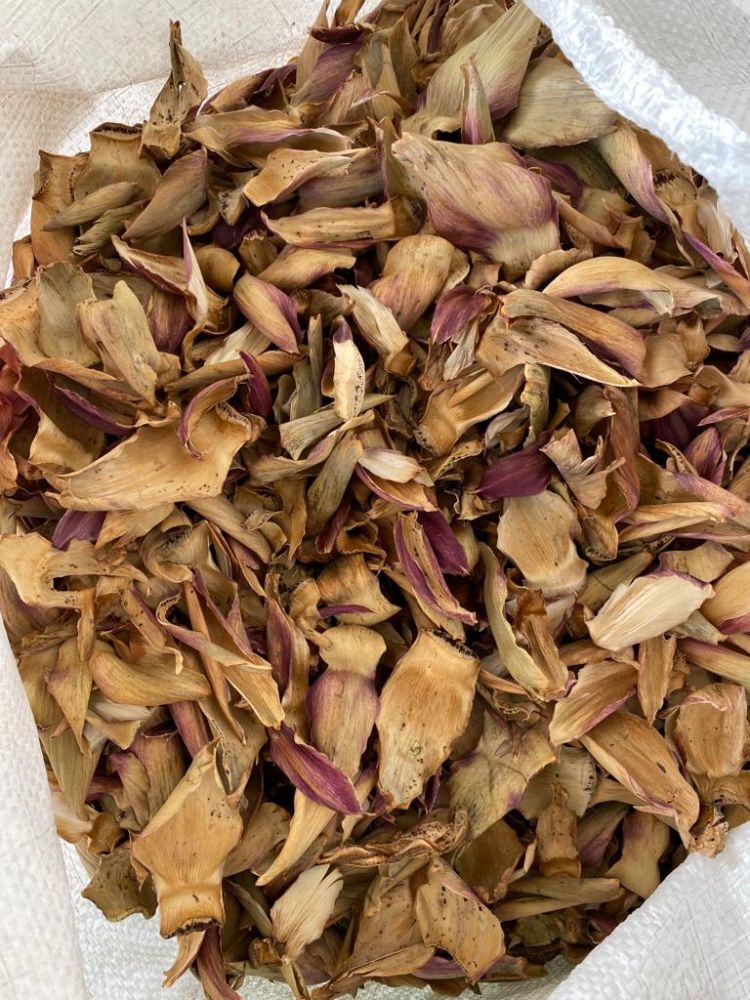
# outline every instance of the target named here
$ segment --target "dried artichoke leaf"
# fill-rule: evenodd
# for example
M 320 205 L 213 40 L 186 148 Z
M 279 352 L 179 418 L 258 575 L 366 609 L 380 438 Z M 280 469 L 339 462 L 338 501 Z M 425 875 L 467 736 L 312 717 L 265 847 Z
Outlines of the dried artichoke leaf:
M 531 778 L 554 760 L 555 755 L 541 727 L 537 726 L 520 733 L 505 724 L 501 725 L 485 713 L 482 735 L 475 752 L 457 763 L 447 783 L 450 802 L 453 807 L 468 811 L 471 839 L 477 837 L 512 810 L 520 801 Z
M 138 912 L 148 919 L 153 916 L 156 909 L 156 899 L 152 885 L 148 881 L 139 887 L 136 874 L 130 862 L 130 851 L 126 848 L 122 848 L 102 857 L 94 876 L 82 892 L 83 897 L 94 903 L 102 912 L 109 921 L 116 922 Z
M 610 661 L 587 664 L 579 671 L 576 682 L 566 696 L 556 703 L 550 725 L 550 742 L 554 745 L 560 745 L 580 738 L 609 714 L 618 710 L 632 697 L 636 689 L 637 675 L 633 664 Z
M 225 405 L 205 414 L 193 429 L 192 439 L 199 451 L 208 453 L 205 459 L 194 458 L 181 442 L 176 424 L 172 423 L 157 427 L 143 426 L 132 436 L 90 465 L 76 472 L 59 477 L 59 502 L 69 510 L 123 510 L 148 509 L 167 502 L 198 500 L 219 495 L 236 452 L 251 438 L 251 428 L 245 419 Z
M 436 633 L 423 631 L 398 663 L 383 688 L 377 726 L 380 741 L 378 787 L 391 808 L 403 808 L 422 792 L 425 784 L 447 758 L 453 745 L 465 728 L 471 708 L 479 667 L 479 661 Z
M 410 190 L 425 202 L 430 220 L 437 234 L 449 239 L 462 248 L 481 252 L 505 267 L 509 279 L 522 274 L 539 254 L 558 249 L 559 240 L 555 206 L 547 181 L 522 167 L 508 147 L 493 143 L 476 146 L 457 145 L 407 133 L 392 145 L 392 154 L 407 178 Z
M 488 104 L 493 118 L 503 118 L 516 104 L 528 62 L 539 32 L 540 22 L 524 3 L 517 3 L 485 31 L 461 47 L 442 63 L 431 78 L 426 91 L 425 110 L 431 117 L 455 115 L 460 107 L 462 92 L 461 69 L 469 60 L 473 61 L 487 97 Z
M 669 571 L 659 571 L 639 578 L 628 584 L 620 584 L 588 624 L 589 633 L 597 645 L 615 651 L 631 644 L 654 638 L 680 625 L 714 593 L 712 585 Z
M 669 828 L 658 816 L 633 810 L 625 819 L 623 825 L 623 846 L 621 858 L 606 872 L 607 877 L 616 878 L 627 889 L 645 899 L 656 889 L 660 881 L 659 862 L 669 846 L 670 836 Z
M 512 366 L 524 364 L 537 364 L 575 374 L 594 382 L 611 386 L 628 387 L 637 385 L 637 381 L 621 374 L 598 358 L 572 333 L 559 323 L 537 318 L 515 320 L 510 326 L 502 315 L 497 315 L 485 332 L 476 353 L 477 361 L 499 376 Z
M 739 774 L 744 765 L 748 739 L 746 690 L 741 686 L 725 683 L 720 683 L 698 688 L 681 703 L 671 735 L 685 763 L 686 768 L 692 773 L 706 774 L 710 779 Z
M 158 183 L 148 204 L 129 225 L 122 236 L 129 241 L 140 243 L 170 232 L 180 226 L 184 219 L 188 219 L 201 207 L 207 196 L 208 163 L 206 151 L 201 149 L 176 159 L 166 171 Z
M 607 771 L 632 792 L 654 813 L 673 817 L 683 839 L 687 838 L 689 829 L 698 819 L 699 803 L 696 793 L 683 777 L 663 738 L 644 720 L 627 712 L 619 711 L 609 716 L 580 738 L 582 743 L 603 769 Z
M 502 137 L 516 146 L 531 149 L 549 146 L 564 146 L 577 144 L 611 132 L 617 119 L 616 113 L 604 105 L 581 79 L 574 68 L 559 59 L 541 58 L 531 62 L 522 82 L 517 105 L 502 125 Z
M 139 836 L 132 841 L 131 854 L 137 870 L 151 872 L 159 905 L 161 934 L 166 937 L 223 923 L 225 916 L 221 887 L 225 860 L 240 839 L 243 827 L 237 804 L 237 795 L 226 791 L 222 782 L 217 761 L 218 744 L 214 743 L 206 746 L 197 754 L 185 776 Z M 199 853 L 195 849 L 196 841 L 206 846 Z
M 180 22 L 170 22 L 170 46 L 171 72 L 152 106 L 149 118 L 143 128 L 142 145 L 160 157 L 172 158 L 179 150 L 182 124 L 190 112 L 201 104 L 207 96 L 207 85 L 198 61 L 182 46 Z
M 497 547 L 517 565 L 529 586 L 540 589 L 548 597 L 580 591 L 585 579 L 586 565 L 578 555 L 573 539 L 578 532 L 578 521 L 574 510 L 559 495 L 546 491 L 535 496 L 527 497 L 513 497 L 508 499 L 498 527 Z
M 481 902 L 450 866 L 440 858 L 435 858 L 428 868 L 426 881 L 417 889 L 415 900 L 415 915 L 424 943 L 449 952 L 461 966 L 470 982 L 475 982 L 502 957 L 505 951 L 505 940 L 500 921 Z
M 119 704 L 144 706 L 166 704 L 177 701 L 198 700 L 210 695 L 210 687 L 204 676 L 185 667 L 177 674 L 159 662 L 150 662 L 148 657 L 127 663 L 109 650 L 105 643 L 97 643 L 89 664 L 92 679 L 100 691 L 112 701 Z
M 646 355 L 646 348 L 641 334 L 627 324 L 606 313 L 572 302 L 530 289 L 517 289 L 503 299 L 503 314 L 510 319 L 528 316 L 534 316 L 567 327 L 603 352 L 606 356 L 622 365 L 627 372 L 635 377 L 640 377 Z

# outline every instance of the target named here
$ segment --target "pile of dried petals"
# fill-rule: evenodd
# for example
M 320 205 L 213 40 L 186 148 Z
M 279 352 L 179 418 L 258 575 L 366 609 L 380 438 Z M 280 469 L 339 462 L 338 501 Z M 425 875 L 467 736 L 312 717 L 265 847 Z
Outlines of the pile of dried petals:
M 375 14 L 359 18 L 360 0 L 344 0 L 330 20 L 324 9 L 294 62 L 238 80 L 208 100 L 204 77 L 172 25 L 172 72 L 143 127 L 104 124 L 91 134 L 91 152 L 70 157 L 42 153 L 29 236 L 14 244 L 14 283 L 0 300 L 2 405 L 0 603 L 43 744 L 60 835 L 77 845 L 92 877 L 85 894 L 112 920 L 157 911 L 162 935 L 178 937 L 178 956 L 166 982 L 193 968 L 210 998 L 229 998 L 244 974 L 286 979 L 296 995 L 330 999 L 372 979 L 457 993 L 468 983 L 538 976 L 558 953 L 575 962 L 631 912 L 690 850 L 719 851 L 727 830 L 750 816 L 746 691 L 750 684 L 750 257 L 707 186 L 655 139 L 619 119 L 586 88 L 527 7 L 493 0 L 387 0 Z

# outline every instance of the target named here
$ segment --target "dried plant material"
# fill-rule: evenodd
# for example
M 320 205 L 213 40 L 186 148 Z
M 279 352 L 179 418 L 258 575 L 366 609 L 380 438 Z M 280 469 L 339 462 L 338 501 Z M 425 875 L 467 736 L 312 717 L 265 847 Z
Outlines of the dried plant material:
M 608 717 L 582 737 L 583 744 L 601 766 L 637 796 L 654 813 L 673 817 L 683 838 L 687 839 L 688 831 L 698 818 L 699 802 L 696 793 L 681 774 L 678 766 L 662 737 L 640 717 L 619 710 Z
M 676 636 L 659 636 L 643 641 L 639 644 L 637 668 L 638 674 L 637 687 L 638 699 L 644 714 L 649 722 L 653 722 L 667 695 L 674 666 L 676 643 Z
M 297 58 L 229 83 L 212 97 L 175 24 L 170 27 L 171 71 L 144 125 L 99 125 L 83 154 L 40 153 L 28 235 L 13 244 L 14 284 L 0 295 L 0 608 L 39 735 L 58 832 L 84 857 L 92 881 L 84 894 L 112 920 L 152 914 L 179 945 L 167 984 L 191 971 L 208 998 L 234 999 L 244 976 L 284 981 L 298 1000 L 353 994 L 369 983 L 425 985 L 452 996 L 486 982 L 536 977 L 558 955 L 576 961 L 620 923 L 691 850 L 715 855 L 729 829 L 750 817 L 746 696 L 750 686 L 750 460 L 748 456 L 750 255 L 704 183 L 653 137 L 622 120 L 592 95 L 524 2 L 390 0 L 363 17 L 361 0 L 344 0 L 332 11 L 324 3 Z
M 502 125 L 502 136 L 504 140 L 520 147 L 534 149 L 552 146 L 574 145 L 607 133 L 614 127 L 617 115 L 600 101 L 581 79 L 573 67 L 558 59 L 542 58 L 531 62 L 522 84 L 516 108 Z
M 656 889 L 660 881 L 659 862 L 669 846 L 669 828 L 658 816 L 636 811 L 626 817 L 623 824 L 623 845 L 621 858 L 606 872 L 608 877 L 616 878 L 626 889 L 645 899 Z
M 153 888 L 148 881 L 139 887 L 136 874 L 130 861 L 130 851 L 126 848 L 119 848 L 102 857 L 91 881 L 82 892 L 83 896 L 95 904 L 109 921 L 117 922 L 135 913 L 139 913 L 148 918 L 153 916 L 157 903 Z
M 477 837 L 508 813 L 520 800 L 531 778 L 554 760 L 555 755 L 540 727 L 519 731 L 506 724 L 501 724 L 485 713 L 481 738 L 474 752 L 458 762 L 449 780 L 450 801 L 455 808 L 467 809 L 472 837 Z
M 149 705 L 196 700 L 206 697 L 210 694 L 210 686 L 202 673 L 184 667 L 179 673 L 155 656 L 151 663 L 148 656 L 129 662 L 123 661 L 107 648 L 106 644 L 98 643 L 89 661 L 91 676 L 98 689 L 115 703 L 131 705 Z
M 445 760 L 468 722 L 479 666 L 476 659 L 435 632 L 420 632 L 416 641 L 398 663 L 383 688 L 377 726 L 380 742 L 379 788 L 391 808 L 405 807 L 423 791 L 424 785 Z
M 230 794 L 225 790 L 217 762 L 217 745 L 207 746 L 197 754 L 185 776 L 132 845 L 132 858 L 137 871 L 150 873 L 154 881 L 159 907 L 161 934 L 167 937 L 224 922 L 224 907 L 221 889 L 223 868 L 226 858 L 241 837 L 242 823 L 237 806 L 237 789 Z M 199 852 L 195 850 L 196 843 L 205 844 L 207 850 Z
M 576 682 L 566 696 L 555 704 L 549 731 L 551 744 L 560 745 L 581 737 L 605 718 L 622 707 L 631 698 L 636 688 L 637 676 L 634 664 L 606 661 L 588 664 L 579 671 Z
M 124 231 L 123 238 L 130 241 L 143 242 L 176 229 L 186 219 L 190 218 L 201 206 L 206 199 L 207 183 L 207 153 L 203 149 L 179 158 L 169 167 L 157 185 L 152 197 L 147 206 Z
M 684 623 L 714 592 L 710 585 L 678 573 L 663 571 L 638 578 L 629 584 L 621 584 L 588 624 L 589 633 L 596 644 L 604 648 L 616 651 L 634 643 L 651 639 Z
M 348 325 L 343 320 L 333 337 L 334 361 L 333 389 L 334 393 L 334 410 L 344 422 L 359 414 L 365 394 L 365 365 L 361 354 L 354 342 Z
M 250 322 L 270 341 L 282 350 L 292 353 L 296 352 L 299 339 L 301 335 L 294 305 L 287 295 L 268 283 L 250 274 L 244 274 L 234 287 L 234 297 L 238 307 Z
M 581 589 L 585 578 L 586 565 L 578 555 L 573 539 L 578 532 L 578 523 L 574 510 L 557 494 L 546 491 L 535 496 L 509 499 L 499 523 L 497 544 L 499 549 L 516 564 L 528 585 L 539 589 L 548 597 L 575 592 Z
M 385 641 L 378 633 L 357 625 L 339 625 L 326 632 L 327 645 L 320 652 L 327 665 L 326 670 L 309 689 L 307 700 L 313 742 L 346 774 L 353 778 L 359 770 L 360 761 L 379 711 L 379 701 L 375 684 L 375 672 L 379 661 L 386 649 Z M 342 717 L 348 720 L 345 734 L 341 726 Z
M 482 834 L 460 849 L 454 863 L 457 872 L 479 897 L 486 903 L 492 903 L 505 894 L 508 885 L 524 853 L 524 846 L 511 826 L 503 820 L 499 820 Z
M 703 614 L 725 634 L 740 632 L 745 633 L 750 627 L 750 562 L 744 562 L 723 575 L 714 585 L 714 595 L 704 602 L 701 609 Z
M 400 328 L 405 331 L 410 330 L 430 305 L 435 302 L 455 268 L 459 269 L 453 280 L 459 280 L 468 270 L 466 259 L 448 240 L 428 235 L 406 236 L 397 242 L 389 251 L 383 267 L 382 275 L 370 285 L 370 290 L 393 314 Z
M 503 315 L 498 315 L 487 329 L 476 354 L 477 359 L 490 371 L 499 375 L 513 365 L 528 364 L 538 364 L 566 371 L 600 384 L 624 387 L 635 385 L 633 380 L 623 375 L 602 361 L 573 334 L 561 324 L 537 318 L 516 321 L 509 327 Z
M 567 668 L 559 669 L 557 663 L 547 664 L 536 660 L 519 642 L 504 611 L 508 593 L 507 582 L 500 569 L 497 559 L 488 547 L 483 544 L 481 551 L 484 573 L 484 602 L 492 635 L 501 661 L 515 680 L 530 693 L 542 699 L 557 695 L 563 690 L 568 678 Z
M 191 440 L 200 459 L 190 452 L 180 439 L 178 426 L 169 423 L 155 427 L 144 426 L 135 434 L 90 465 L 76 472 L 60 477 L 60 501 L 67 508 L 75 510 L 126 510 L 147 509 L 168 501 L 195 500 L 218 495 L 235 454 L 251 438 L 252 432 L 249 422 L 228 406 L 220 404 L 202 415 L 192 429 Z
M 170 24 L 170 46 L 171 68 L 170 75 L 152 106 L 149 119 L 143 129 L 142 142 L 145 147 L 151 149 L 158 156 L 171 159 L 179 149 L 182 124 L 190 112 L 198 107 L 207 95 L 207 85 L 199 64 L 183 46 L 179 21 Z
M 402 171 L 410 190 L 425 202 L 430 221 L 438 234 L 452 240 L 463 249 L 479 251 L 504 267 L 509 277 L 515 277 L 524 272 L 536 256 L 559 248 L 559 234 L 555 220 L 554 200 L 546 180 L 522 167 L 509 147 L 493 144 L 462 146 L 407 133 L 392 145 L 392 154 Z
M 469 60 L 473 61 L 485 92 L 493 118 L 502 118 L 515 106 L 528 61 L 538 36 L 540 23 L 523 2 L 515 5 L 488 29 L 460 48 L 438 68 L 431 78 L 426 95 L 426 111 L 433 117 L 454 115 L 458 110 L 461 98 L 461 69 Z
M 274 937 L 283 945 L 283 956 L 286 961 L 294 961 L 302 952 L 305 946 L 319 938 L 332 915 L 337 898 L 342 888 L 342 879 L 337 869 L 323 865 L 310 868 L 300 875 L 293 884 L 274 904 L 271 910 L 271 915 Z
M 567 806 L 568 794 L 563 785 L 553 784 L 551 803 L 541 811 L 537 820 L 536 835 L 536 859 L 544 876 L 566 875 L 575 878 L 581 877 L 581 865 L 577 848 L 577 827 L 576 814 Z
M 528 289 L 519 289 L 506 296 L 503 302 L 503 314 L 510 319 L 522 317 L 537 317 L 567 327 L 585 340 L 608 358 L 620 364 L 630 374 L 636 377 L 640 375 L 646 354 L 646 347 L 640 332 L 612 315 L 572 302 Z
M 505 950 L 503 930 L 497 918 L 479 900 L 447 863 L 437 857 L 429 867 L 426 880 L 417 891 L 415 899 L 415 916 L 425 944 L 445 950 L 454 957 L 465 973 L 469 982 L 475 982 L 501 958 Z
M 339 290 L 352 302 L 352 317 L 362 337 L 383 359 L 386 370 L 404 376 L 412 366 L 408 339 L 399 326 L 392 311 L 370 291 L 349 285 L 342 285 Z
M 104 301 L 87 300 L 79 304 L 77 312 L 80 326 L 85 340 L 95 348 L 99 348 L 119 377 L 135 392 L 150 404 L 155 405 L 155 391 L 161 375 L 169 371 L 168 361 L 160 355 L 153 340 L 145 313 L 138 299 L 124 281 L 116 283 L 111 299 Z
M 728 680 L 750 689 L 750 655 L 742 652 L 735 648 L 721 646 L 692 637 L 679 640 L 679 649 L 687 658 L 690 663 Z
M 291 783 L 312 801 L 331 810 L 353 815 L 360 814 L 360 806 L 356 791 L 349 778 L 322 752 L 307 744 L 283 723 L 280 732 L 271 734 L 271 755 L 274 762 L 286 775 Z
M 706 774 L 710 779 L 739 774 L 744 765 L 748 742 L 746 690 L 734 684 L 720 683 L 705 686 L 694 692 L 683 701 L 679 709 L 672 736 L 689 771 L 698 774 Z

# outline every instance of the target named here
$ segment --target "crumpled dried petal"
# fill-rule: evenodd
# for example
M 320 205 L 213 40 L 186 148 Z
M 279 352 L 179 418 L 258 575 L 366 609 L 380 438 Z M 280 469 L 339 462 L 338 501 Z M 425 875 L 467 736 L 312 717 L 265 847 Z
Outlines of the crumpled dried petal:
M 520 732 L 506 722 L 501 723 L 485 712 L 482 734 L 476 749 L 465 758 L 457 762 L 448 781 L 448 793 L 452 807 L 467 809 L 471 838 L 478 837 L 506 815 L 519 804 L 530 780 L 545 767 L 555 760 L 555 755 L 540 725 Z
M 415 916 L 425 943 L 446 951 L 454 957 L 466 974 L 469 982 L 474 982 L 505 954 L 504 934 L 499 921 L 443 859 L 435 858 L 428 868 L 426 880 L 417 891 L 415 901 Z
M 574 145 L 610 132 L 616 121 L 617 115 L 599 100 L 582 80 L 574 68 L 558 58 L 541 58 L 532 61 L 523 80 L 515 109 L 502 124 L 502 139 L 525 149 Z
M 180 144 L 182 123 L 193 109 L 197 108 L 207 96 L 207 85 L 199 64 L 183 46 L 179 22 L 170 22 L 170 45 L 171 73 L 153 104 L 148 121 L 144 127 L 142 141 L 144 146 L 163 158 L 172 158 L 177 152 Z
M 459 605 L 450 591 L 444 578 L 428 536 L 419 522 L 415 513 L 397 515 L 394 531 L 394 540 L 402 570 L 413 587 L 418 600 L 442 616 L 473 625 L 475 617 Z
M 352 316 L 358 330 L 366 341 L 384 360 L 386 370 L 403 376 L 411 367 L 413 362 L 409 348 L 409 341 L 389 307 L 382 302 L 371 291 L 350 285 L 342 285 L 339 290 L 351 300 L 353 308 Z
M 479 667 L 476 659 L 435 632 L 422 631 L 408 651 L 398 662 L 383 688 L 377 726 L 380 742 L 378 786 L 390 808 L 403 808 L 422 793 L 426 780 L 432 777 L 448 756 L 454 744 L 464 729 L 470 713 Z
M 644 720 L 630 713 L 618 711 L 606 718 L 581 738 L 582 743 L 603 769 L 610 773 L 655 813 L 673 817 L 683 840 L 687 839 L 688 832 L 698 818 L 699 800 L 694 790 L 681 775 L 677 764 L 662 737 Z
M 747 699 L 745 689 L 737 685 L 721 683 L 707 685 L 689 695 L 682 703 L 678 712 L 672 736 L 689 771 L 698 774 L 705 774 L 711 779 L 739 773 L 744 765 L 748 740 L 747 717 Z
M 533 496 L 512 497 L 506 501 L 505 510 L 499 521 L 497 547 L 517 565 L 529 586 L 541 589 L 547 597 L 579 591 L 585 579 L 586 565 L 577 553 L 573 539 L 579 530 L 575 511 L 557 494 L 546 491 Z
M 519 276 L 539 254 L 558 249 L 559 241 L 555 203 L 546 180 L 521 166 L 509 147 L 493 143 L 476 146 L 462 146 L 407 133 L 392 145 L 392 155 L 402 169 L 410 190 L 425 202 L 430 221 L 436 232 L 465 249 L 479 251 L 503 266 L 509 278 Z
M 190 500 L 218 495 L 235 454 L 252 436 L 251 426 L 242 416 L 228 406 L 221 404 L 205 414 L 192 429 L 191 439 L 196 450 L 207 457 L 196 459 L 180 440 L 178 427 L 170 423 L 157 427 L 145 426 L 91 465 L 59 478 L 61 503 L 70 510 L 124 510 L 147 509 L 167 501 Z

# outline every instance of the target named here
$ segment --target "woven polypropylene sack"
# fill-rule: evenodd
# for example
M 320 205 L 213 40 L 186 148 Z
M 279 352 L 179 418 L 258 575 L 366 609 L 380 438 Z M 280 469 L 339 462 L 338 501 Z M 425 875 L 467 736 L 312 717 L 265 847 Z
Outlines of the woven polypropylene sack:
M 186 46 L 201 60 L 212 90 L 240 74 L 283 60 L 297 50 L 320 4 L 315 0 L 0 0 L 0 105 L 2 200 L 0 215 L 0 272 L 7 273 L 10 242 L 24 227 L 38 148 L 71 153 L 87 147 L 87 131 L 102 121 L 141 122 L 168 72 L 167 20 L 180 19 Z M 557 42 L 597 93 L 617 111 L 655 133 L 713 184 L 737 227 L 750 235 L 750 167 L 750 0 L 718 0 L 710 5 L 694 0 L 527 0 L 550 26 Z M 0 897 L 0 1000 L 159 1000 L 162 971 L 172 963 L 176 945 L 159 937 L 156 923 L 137 916 L 112 926 L 79 894 L 86 880 L 71 849 L 62 851 L 55 835 L 37 734 L 3 629 L 0 633 Z M 738 1000 L 750 996 L 750 944 L 746 930 L 750 916 L 750 827 L 732 832 L 725 850 L 716 860 L 693 855 L 573 973 L 559 960 L 545 980 L 487 988 L 486 996 L 524 1000 L 620 1000 Z M 244 992 L 260 1000 L 286 997 L 286 986 L 253 980 Z M 187 975 L 164 997 L 199 1000 L 203 992 Z M 388 989 L 389 1000 L 423 997 L 423 992 Z M 362 994 L 370 1000 L 386 992 L 373 986 Z

